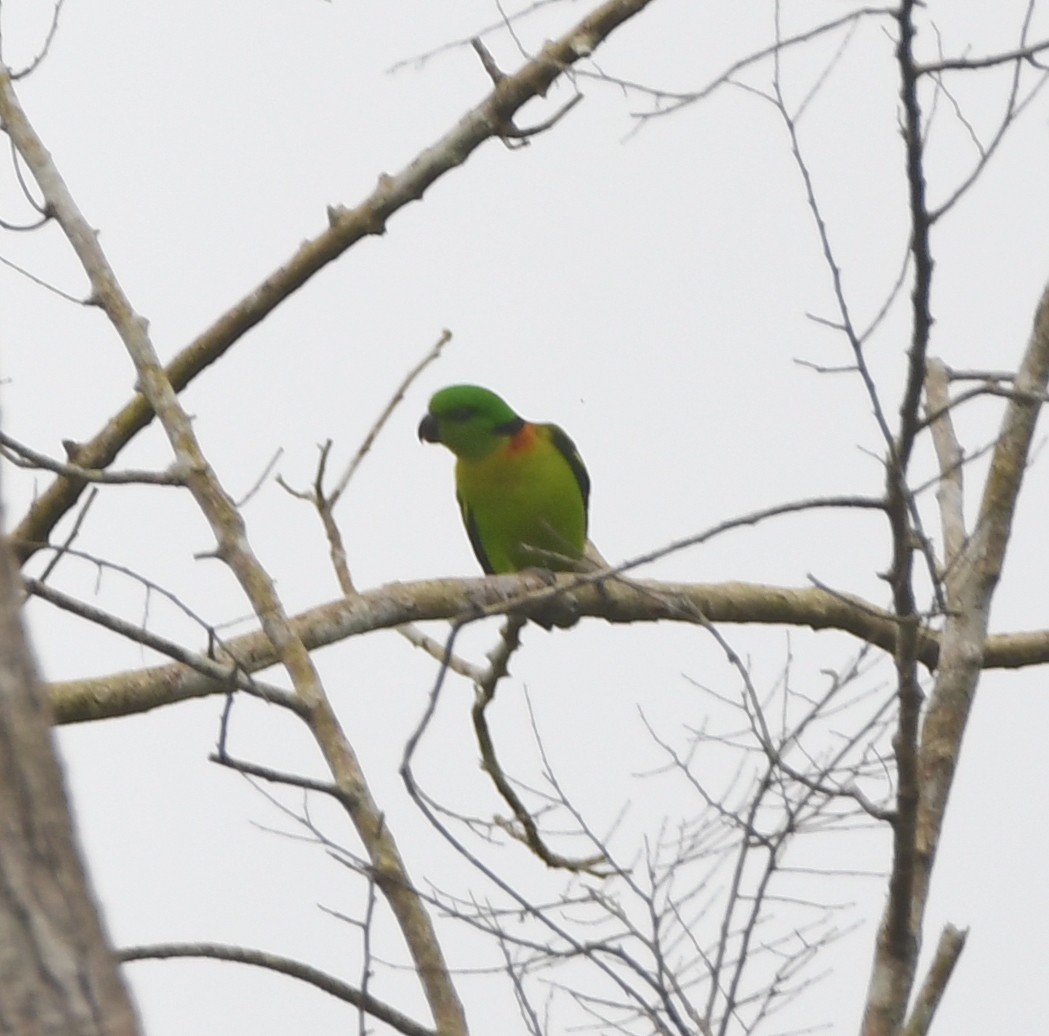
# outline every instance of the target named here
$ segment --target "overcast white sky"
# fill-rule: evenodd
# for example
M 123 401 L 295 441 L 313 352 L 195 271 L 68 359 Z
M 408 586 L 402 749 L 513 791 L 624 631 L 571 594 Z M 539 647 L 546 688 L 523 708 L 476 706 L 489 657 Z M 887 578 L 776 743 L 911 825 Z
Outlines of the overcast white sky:
M 492 142 L 281 306 L 183 396 L 207 454 L 232 495 L 244 495 L 280 449 L 279 472 L 294 485 L 312 481 L 319 441 L 334 439 L 334 466 L 344 465 L 404 374 L 448 327 L 454 340 L 411 390 L 359 472 L 340 514 L 357 586 L 476 572 L 452 499 L 450 455 L 417 444 L 414 431 L 431 391 L 458 380 L 490 385 L 527 417 L 560 422 L 578 443 L 592 475 L 591 534 L 610 559 L 626 558 L 755 508 L 812 495 L 880 492 L 879 436 L 857 378 L 819 375 L 795 362 L 848 364 L 847 343 L 806 314 L 833 317 L 828 279 L 782 122 L 769 102 L 731 86 L 672 116 L 637 123 L 650 99 L 584 77 L 584 101 L 558 126 L 517 151 Z M 468 46 L 390 68 L 500 19 L 494 2 L 189 1 L 175 5 L 67 0 L 50 55 L 20 87 L 22 101 L 166 359 L 324 227 L 328 204 L 352 205 L 446 131 L 491 85 Z M 285 952 L 356 981 L 358 933 L 317 908 L 359 912 L 360 885 L 317 847 L 271 833 L 291 825 L 238 776 L 209 763 L 222 703 L 211 699 L 61 732 L 82 838 L 115 942 L 221 940 Z M 987 675 L 972 720 L 942 848 L 926 939 L 931 946 L 945 920 L 972 930 L 938 1025 L 943 1033 L 1042 1031 L 1049 960 L 1044 732 L 1049 724 L 1043 672 Z M 711 710 L 697 683 L 733 692 L 733 672 L 709 637 L 693 628 L 583 625 L 566 634 L 530 629 L 501 696 L 498 733 L 517 775 L 538 782 L 540 767 L 522 701 L 527 689 L 553 766 L 600 830 L 631 800 L 625 839 L 687 809 L 638 775 L 660 761 L 638 710 L 677 745 Z M 1040 97 L 1020 121 L 977 187 L 935 231 L 934 352 L 955 367 L 1006 369 L 1016 364 L 1049 269 L 1049 100 Z M 801 138 L 859 324 L 876 313 L 899 271 L 907 229 L 891 39 L 876 19 L 861 27 L 801 121 Z M 36 448 L 59 456 L 61 440 L 89 438 L 133 391 L 132 366 L 100 313 L 62 301 L 0 265 L 4 429 Z M 415 875 L 463 891 L 472 879 L 408 804 L 395 769 L 434 676 L 435 664 L 388 632 L 320 653 L 325 679 Z M 751 580 L 798 587 L 811 577 L 883 604 L 888 533 L 871 515 L 835 514 L 759 526 L 662 560 L 644 574 L 675 580 Z M 204 962 L 134 964 L 127 969 L 149 1035 L 347 1031 L 353 1012 L 319 993 L 247 968 Z M 177 490 L 111 487 L 95 503 L 78 545 L 149 576 L 216 623 L 244 617 L 247 606 L 219 562 L 193 558 L 212 546 L 206 524 Z M 773 37 L 772 5 L 658 0 L 595 56 L 607 74 L 669 90 L 696 89 Z M 269 480 L 244 510 L 251 540 L 292 612 L 338 596 L 317 518 Z M 829 973 L 784 1022 L 855 1031 L 884 884 L 860 879 L 833 890 L 865 926 L 823 960 Z M 1044 531 L 1049 475 L 1040 456 L 1030 474 L 992 624 L 997 631 L 1049 624 Z M 986 140 L 1005 101 L 1007 76 L 993 72 L 955 82 L 953 102 L 941 96 L 930 142 L 930 197 L 941 201 L 972 165 L 976 152 L 953 104 Z M 466 684 L 450 685 L 421 765 L 441 801 L 463 811 L 501 809 L 476 767 Z M 108 673 L 156 661 L 140 648 L 31 604 L 35 644 L 48 679 Z M 763 688 L 773 685 L 792 650 L 796 686 L 817 686 L 856 649 L 841 635 L 725 630 Z M 248 703 L 234 713 L 234 750 L 267 766 L 320 774 L 316 752 L 290 716 Z M 1013 48 L 1024 3 L 929 2 L 945 54 Z M 58 585 L 199 647 L 199 633 L 132 582 L 67 561 Z M 77 296 L 86 283 L 55 227 L 33 234 L 4 234 L 1 255 Z M 476 1033 L 522 1032 L 510 987 L 484 975 L 463 980 Z M 50 11 L 40 0 L 6 0 L 1 13 L 6 62 L 17 66 L 38 50 Z M 902 303 L 874 339 L 871 360 L 894 414 L 908 331 Z M 794 53 L 783 63 L 787 97 L 799 103 L 842 41 L 840 36 Z M 590 3 L 560 3 L 518 26 L 529 51 L 579 19 Z M 820 850 L 871 871 L 888 867 L 885 834 Z M 999 408 L 981 402 L 958 419 L 965 446 L 976 449 L 993 435 Z M 48 480 L 3 469 L 9 526 Z M 556 886 L 512 845 L 494 858 L 534 893 Z M 166 466 L 167 444 L 152 428 L 122 455 L 121 466 Z M 783 4 L 788 31 L 846 10 L 830 3 Z M 376 991 L 422 1016 L 410 983 L 384 970 Z M 9 164 L 0 182 L 0 219 L 27 219 Z M 458 967 L 492 963 L 462 932 L 449 936 Z M 503 68 L 519 65 L 517 45 L 503 32 L 488 41 Z M 520 118 L 539 121 L 571 95 L 563 85 Z M 471 630 L 464 650 L 480 661 L 494 629 Z M 333 840 L 354 844 L 337 814 L 320 807 Z M 1049 4 L 1038 4 L 1031 37 L 1049 35 Z M 378 954 L 402 962 L 395 939 Z M 980 466 L 968 477 L 973 506 Z

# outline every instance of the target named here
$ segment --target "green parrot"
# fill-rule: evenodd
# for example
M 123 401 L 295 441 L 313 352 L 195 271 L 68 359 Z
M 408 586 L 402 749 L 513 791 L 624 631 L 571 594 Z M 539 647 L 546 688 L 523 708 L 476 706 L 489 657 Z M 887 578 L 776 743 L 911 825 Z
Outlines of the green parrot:
M 476 385 L 455 385 L 437 391 L 417 431 L 421 441 L 442 443 L 456 456 L 455 485 L 462 518 L 476 557 L 487 574 L 513 573 L 531 567 L 565 572 L 580 570 L 588 553 L 587 531 L 590 478 L 573 442 L 557 425 L 529 423 L 520 417 L 497 394 Z

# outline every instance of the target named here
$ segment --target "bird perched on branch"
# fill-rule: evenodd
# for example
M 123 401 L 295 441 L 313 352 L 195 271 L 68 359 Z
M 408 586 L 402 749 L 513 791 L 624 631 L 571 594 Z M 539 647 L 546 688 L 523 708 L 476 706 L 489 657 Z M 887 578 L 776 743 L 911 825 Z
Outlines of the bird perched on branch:
M 418 429 L 419 440 L 444 444 L 456 456 L 455 485 L 462 518 L 478 561 L 487 574 L 501 574 L 536 568 L 558 571 L 578 571 L 603 562 L 587 541 L 589 476 L 574 443 L 557 425 L 529 423 L 516 414 L 501 397 L 486 389 L 475 385 L 455 385 L 440 390 L 432 398 Z

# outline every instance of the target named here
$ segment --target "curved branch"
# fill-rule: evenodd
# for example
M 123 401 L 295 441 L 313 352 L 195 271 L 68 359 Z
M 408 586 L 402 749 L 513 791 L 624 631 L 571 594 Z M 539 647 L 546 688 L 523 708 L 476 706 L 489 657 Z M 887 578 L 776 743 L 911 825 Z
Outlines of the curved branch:
M 290 958 L 253 949 L 216 943 L 169 943 L 131 947 L 117 951 L 117 958 L 124 963 L 151 959 L 202 958 L 235 962 L 256 966 L 303 981 L 333 996 L 350 1004 L 408 1036 L 435 1036 L 434 1030 L 425 1027 L 384 1002 L 314 967 Z
M 555 852 L 547 845 L 533 817 L 517 793 L 499 761 L 487 719 L 487 710 L 493 701 L 498 681 L 508 674 L 508 664 L 511 656 L 520 646 L 520 634 L 526 620 L 518 616 L 510 616 L 500 633 L 500 642 L 489 654 L 491 665 L 483 679 L 476 684 L 472 718 L 481 758 L 481 769 L 488 774 L 500 795 L 513 812 L 517 827 L 508 821 L 503 827 L 515 838 L 523 843 L 548 867 L 570 871 L 597 874 L 596 866 L 604 860 L 603 855 L 583 859 L 569 858 Z

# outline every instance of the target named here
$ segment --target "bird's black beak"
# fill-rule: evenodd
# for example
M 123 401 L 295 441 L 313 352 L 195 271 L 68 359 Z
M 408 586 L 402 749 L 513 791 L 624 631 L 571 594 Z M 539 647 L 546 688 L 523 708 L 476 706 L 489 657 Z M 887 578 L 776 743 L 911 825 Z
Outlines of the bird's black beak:
M 435 443 L 441 442 L 439 428 L 436 420 L 431 414 L 427 414 L 422 420 L 418 427 L 418 437 L 420 441 Z

